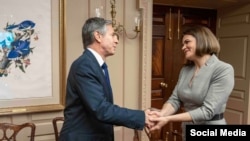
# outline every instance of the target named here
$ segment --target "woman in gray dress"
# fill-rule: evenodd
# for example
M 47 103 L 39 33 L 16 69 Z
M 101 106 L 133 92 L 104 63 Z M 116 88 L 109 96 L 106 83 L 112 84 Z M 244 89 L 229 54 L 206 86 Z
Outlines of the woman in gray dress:
M 150 128 L 151 131 L 160 129 L 169 122 L 182 122 L 183 125 L 188 124 L 227 124 L 223 116 L 228 98 L 231 93 L 234 86 L 234 71 L 233 67 L 229 64 L 218 59 L 217 55 L 218 55 L 220 50 L 220 46 L 218 41 L 214 34 L 207 28 L 202 26 L 195 26 L 191 27 L 184 32 L 182 40 L 182 50 L 184 54 L 187 61 L 181 70 L 179 76 L 178 81 L 174 89 L 172 94 L 163 106 L 160 111 L 152 111 L 151 114 L 155 114 L 158 116 L 150 120 L 156 122 L 154 126 Z M 176 114 L 181 105 L 183 105 L 185 112 Z

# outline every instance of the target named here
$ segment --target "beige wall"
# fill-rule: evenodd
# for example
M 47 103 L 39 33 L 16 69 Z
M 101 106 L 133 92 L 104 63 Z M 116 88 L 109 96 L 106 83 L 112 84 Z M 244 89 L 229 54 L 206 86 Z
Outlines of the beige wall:
M 139 48 L 139 38 L 132 40 L 121 37 L 120 41 L 115 55 L 108 58 L 107 59 L 111 75 L 111 82 L 113 87 L 115 102 L 120 105 L 124 105 L 129 106 L 132 108 L 138 108 L 138 97 L 134 96 L 139 94 L 139 86 L 138 82 L 139 80 L 138 76 L 139 72 Z M 66 18 L 66 36 L 67 68 L 68 69 L 73 60 L 81 54 L 83 50 L 81 39 L 81 29 L 84 22 L 87 18 L 95 16 L 94 9 L 99 6 L 95 4 L 99 0 L 68 0 L 66 4 L 66 9 L 67 13 Z M 129 33 L 133 33 L 133 26 L 134 22 L 132 20 L 138 11 L 136 4 L 134 0 L 129 0 L 123 1 L 121 0 L 117 0 L 116 8 L 120 10 L 117 10 L 117 22 L 121 22 L 125 27 Z M 110 12 L 109 1 L 106 1 L 107 5 L 105 13 L 104 18 L 110 19 Z M 122 100 L 128 98 L 130 99 L 129 104 Z M 124 6 L 129 5 L 130 9 L 126 9 L 124 12 Z M 130 81 L 129 85 L 124 83 Z M 105 7 L 105 2 L 100 4 L 104 4 Z M 126 95 L 123 94 L 126 93 Z
M 141 13 L 144 19 L 142 20 L 148 22 L 143 24 L 144 29 L 136 39 L 131 40 L 122 35 L 115 55 L 108 58 L 107 59 L 111 76 L 111 80 L 114 96 L 114 103 L 120 106 L 135 109 L 144 109 L 150 106 L 150 94 L 149 92 L 151 88 L 150 80 L 146 81 L 146 79 L 151 78 L 151 33 L 151 13 L 152 1 L 140 0 L 116 0 L 116 10 L 117 12 L 116 17 L 117 23 L 121 23 L 125 28 L 129 36 L 134 36 L 134 17 Z M 95 16 L 95 9 L 103 6 L 102 17 L 109 19 L 111 19 L 110 13 L 111 9 L 109 0 L 67 0 L 66 5 L 66 36 L 67 68 L 69 68 L 72 61 L 82 53 L 83 49 L 81 39 L 81 29 L 84 22 L 87 18 Z M 133 130 L 120 127 L 115 127 L 116 135 L 116 139 L 120 141 L 131 140 L 133 135 Z M 127 136 L 122 136 L 123 132 Z M 142 95 L 145 99 L 141 100 Z M 147 41 L 142 42 L 143 39 Z M 143 10 L 147 8 L 147 11 Z
M 136 108 L 139 106 L 134 103 L 138 103 L 138 97 L 133 96 L 138 95 L 139 91 L 138 79 L 139 69 L 139 38 L 132 40 L 127 39 L 122 37 L 120 41 L 115 55 L 108 58 L 107 59 L 111 75 L 111 82 L 113 87 L 115 102 L 120 105 L 124 105 L 131 106 L 131 108 Z M 67 10 L 66 21 L 66 41 L 67 63 L 67 68 L 69 68 L 72 61 L 82 53 L 83 49 L 81 39 L 81 29 L 84 22 L 87 18 L 95 16 L 94 9 L 99 6 L 95 4 L 95 0 L 68 0 L 66 5 L 67 5 L 66 12 Z M 135 4 L 136 4 L 134 0 L 126 0 L 128 1 L 117 0 L 116 8 L 120 10 L 117 10 L 117 22 L 123 23 L 128 31 L 129 32 L 133 33 L 133 20 L 132 20 L 138 11 Z M 110 11 L 109 2 L 107 1 L 106 13 L 104 17 L 110 19 Z M 123 98 L 130 98 L 130 103 L 123 102 Z M 131 9 L 124 11 L 123 8 L 128 4 Z M 125 85 L 123 81 L 130 81 L 130 83 Z M 126 18 L 122 18 L 123 14 Z M 129 85 L 127 89 L 123 88 L 128 86 Z M 135 97 L 132 100 L 131 97 Z M 127 21 L 125 23 L 122 21 Z M 90 6 L 90 9 L 87 7 Z M 126 95 L 123 94 L 126 93 Z

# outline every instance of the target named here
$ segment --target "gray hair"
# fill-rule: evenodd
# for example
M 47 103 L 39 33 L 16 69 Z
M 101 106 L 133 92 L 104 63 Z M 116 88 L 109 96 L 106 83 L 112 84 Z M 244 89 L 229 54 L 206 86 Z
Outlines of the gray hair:
M 103 19 L 105 18 L 95 17 L 91 17 L 93 18 L 89 18 L 85 23 L 82 28 L 82 40 L 84 48 L 85 49 L 95 41 L 94 34 L 95 31 L 97 31 L 101 34 L 105 35 L 107 31 L 106 27 L 107 25 L 111 25 L 112 23 L 112 21 L 108 20 Z

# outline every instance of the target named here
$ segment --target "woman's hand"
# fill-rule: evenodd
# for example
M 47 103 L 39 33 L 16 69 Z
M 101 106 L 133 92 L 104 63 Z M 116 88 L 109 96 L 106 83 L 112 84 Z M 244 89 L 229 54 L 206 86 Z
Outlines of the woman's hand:
M 161 116 L 157 117 L 153 117 L 149 119 L 150 121 L 155 123 L 153 127 L 152 125 L 149 129 L 151 131 L 159 130 L 165 125 L 169 122 L 169 117 L 167 116 Z

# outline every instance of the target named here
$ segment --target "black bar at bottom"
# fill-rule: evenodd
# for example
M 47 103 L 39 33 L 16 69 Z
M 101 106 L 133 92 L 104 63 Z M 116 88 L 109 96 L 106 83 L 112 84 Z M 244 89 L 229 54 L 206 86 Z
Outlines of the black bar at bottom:
M 208 139 L 212 141 L 219 141 L 229 139 L 236 139 L 239 141 L 249 141 L 250 139 L 250 125 L 187 125 L 186 128 L 186 141 L 201 141 L 206 139 L 206 140 Z

